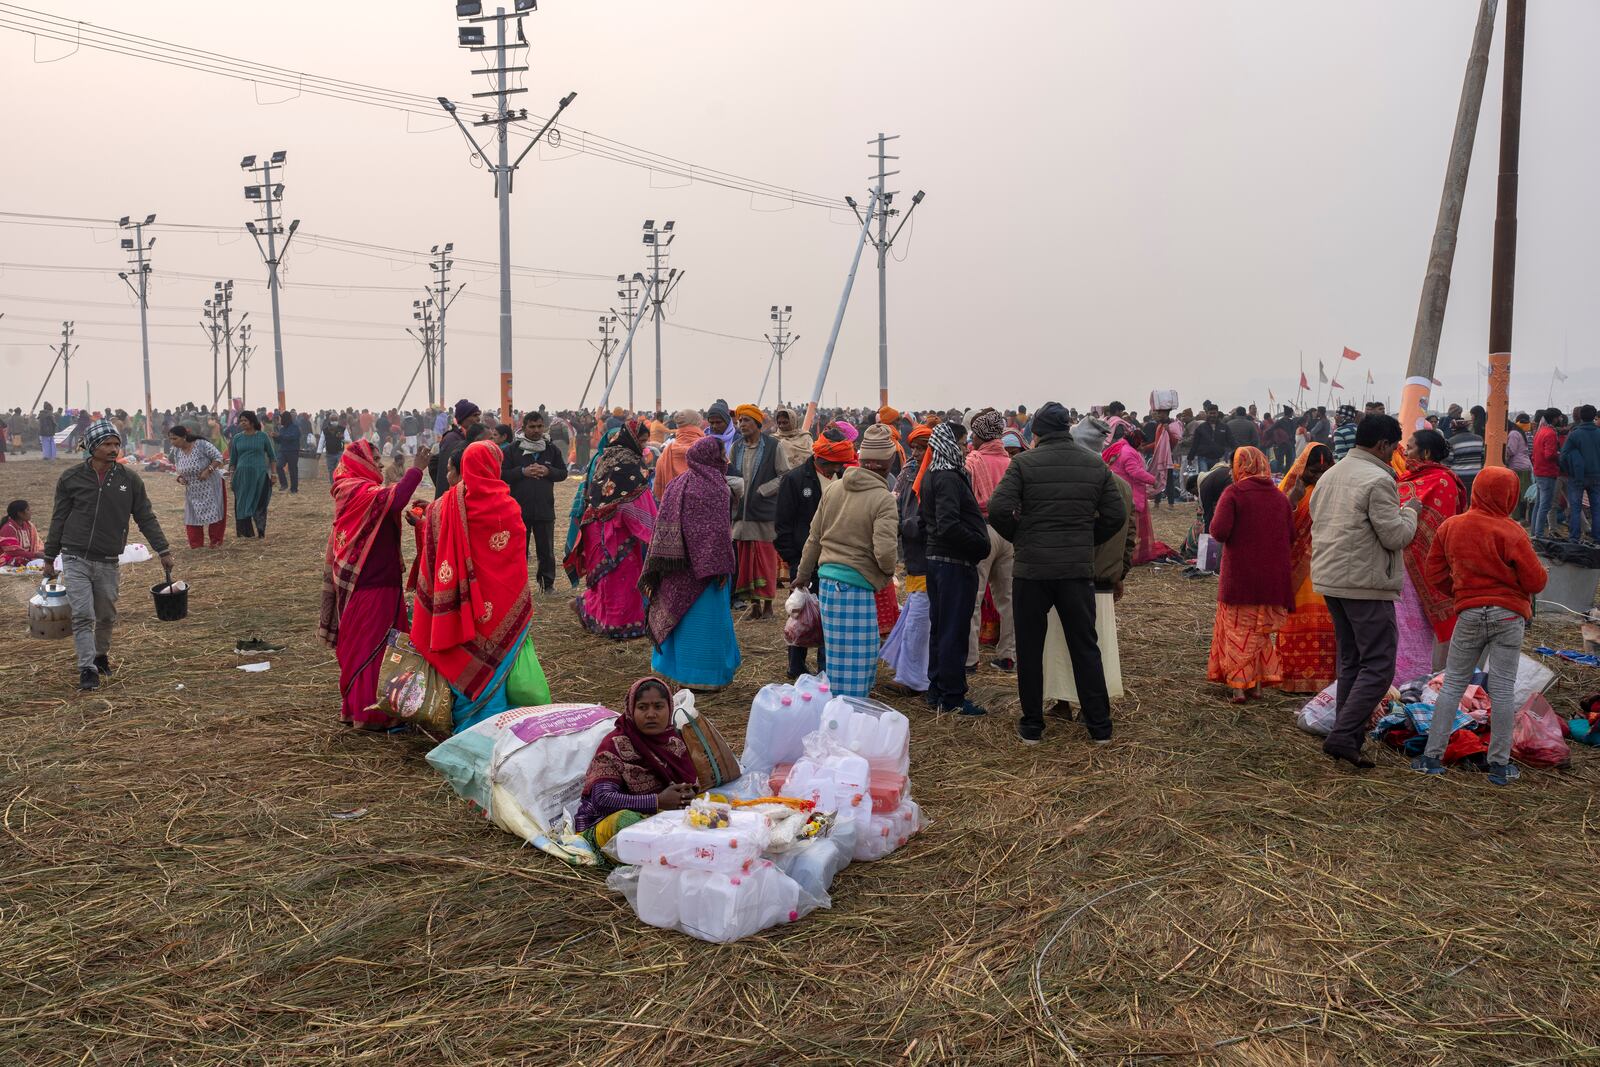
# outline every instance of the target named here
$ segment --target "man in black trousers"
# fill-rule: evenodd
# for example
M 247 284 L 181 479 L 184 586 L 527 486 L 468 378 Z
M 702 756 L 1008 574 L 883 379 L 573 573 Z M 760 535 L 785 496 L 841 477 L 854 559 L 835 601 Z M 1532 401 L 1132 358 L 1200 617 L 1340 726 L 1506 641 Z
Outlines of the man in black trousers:
M 530 411 L 523 418 L 522 431 L 503 447 L 504 455 L 502 474 L 520 508 L 527 531 L 526 553 L 530 542 L 537 553 L 537 574 L 540 590 L 548 594 L 553 590 L 557 563 L 554 555 L 553 530 L 555 517 L 554 484 L 566 479 L 568 472 L 562 451 L 547 438 L 544 416 L 540 411 Z
M 1038 744 L 1043 735 L 1043 653 L 1050 610 L 1055 609 L 1062 623 L 1086 726 L 1096 744 L 1110 741 L 1112 733 L 1109 699 L 1095 627 L 1095 549 L 1120 532 L 1127 512 L 1113 475 L 1101 458 L 1072 439 L 1067 411 L 1057 402 L 1043 405 L 1034 417 L 1035 448 L 1015 456 L 989 500 L 989 524 L 1016 547 L 1012 603 L 1016 629 L 1018 690 L 1022 709 L 1017 735 L 1024 744 Z

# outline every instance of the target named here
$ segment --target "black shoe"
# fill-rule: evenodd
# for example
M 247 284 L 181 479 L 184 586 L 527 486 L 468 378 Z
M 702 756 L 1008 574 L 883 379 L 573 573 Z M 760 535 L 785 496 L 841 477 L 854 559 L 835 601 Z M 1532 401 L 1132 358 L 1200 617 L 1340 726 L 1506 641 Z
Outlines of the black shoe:
M 1038 746 L 1042 741 L 1042 733 L 1037 733 L 1029 730 L 1019 725 L 1017 734 L 1019 742 L 1026 746 Z
M 110 677 L 113 672 L 107 655 L 97 655 L 94 660 L 95 669 L 99 675 Z
M 1370 769 L 1376 766 L 1375 762 L 1362 755 L 1359 749 L 1349 749 L 1325 745 L 1323 751 L 1331 760 L 1348 762 L 1357 769 Z
M 243 653 L 276 653 L 284 651 L 284 646 L 272 644 L 256 637 L 249 640 L 240 640 L 236 642 L 236 652 Z
M 923 695 L 922 699 L 924 704 L 930 709 L 935 711 L 939 710 L 939 700 L 931 690 Z
M 969 665 L 964 668 L 965 672 L 968 676 L 975 675 L 978 670 L 978 665 Z
M 81 669 L 80 674 L 79 690 L 85 692 L 97 690 L 100 686 L 100 674 L 94 667 Z
M 940 706 L 938 710 L 942 713 L 953 713 L 960 717 L 974 718 L 987 715 L 988 710 L 970 700 L 964 700 L 959 706 Z
M 990 665 L 1003 672 L 1010 673 L 1015 673 L 1016 669 L 1016 664 L 1014 659 L 1006 658 L 992 660 Z

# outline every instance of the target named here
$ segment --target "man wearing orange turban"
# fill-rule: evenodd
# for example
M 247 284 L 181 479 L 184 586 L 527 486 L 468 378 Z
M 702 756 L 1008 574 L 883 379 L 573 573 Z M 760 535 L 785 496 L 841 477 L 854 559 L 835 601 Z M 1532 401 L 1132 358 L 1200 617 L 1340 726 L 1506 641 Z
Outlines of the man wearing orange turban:
M 769 435 L 762 432 L 765 415 L 755 404 L 741 404 L 734 412 L 738 433 L 730 447 L 727 474 L 743 482 L 737 501 L 732 531 L 737 557 L 735 593 L 749 598 L 751 620 L 771 615 L 778 582 L 779 558 L 774 545 L 776 534 L 776 493 L 791 463 L 784 449 Z
M 896 458 L 891 468 L 891 476 L 897 476 L 899 471 L 904 465 L 906 457 L 904 449 L 901 444 L 901 432 L 898 425 L 902 415 L 899 411 L 889 406 L 885 405 L 878 410 L 878 422 L 888 427 L 893 440 Z

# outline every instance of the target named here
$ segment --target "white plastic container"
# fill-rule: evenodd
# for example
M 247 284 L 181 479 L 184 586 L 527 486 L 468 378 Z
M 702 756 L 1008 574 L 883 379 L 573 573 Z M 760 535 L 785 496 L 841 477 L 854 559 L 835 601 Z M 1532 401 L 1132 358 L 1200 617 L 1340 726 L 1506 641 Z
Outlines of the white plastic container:
M 675 929 L 679 927 L 681 887 L 681 871 L 671 867 L 646 865 L 641 867 L 637 889 L 636 908 L 639 918 L 647 924 L 665 929 Z
M 831 699 L 823 712 L 820 728 L 829 733 L 837 744 L 866 758 L 874 767 L 902 774 L 909 774 L 909 721 L 905 715 L 888 706 L 875 701 L 845 696 Z
M 777 764 L 793 762 L 803 754 L 802 737 L 818 728 L 823 704 L 813 686 L 803 690 L 791 685 L 768 685 L 759 692 L 752 704 L 741 763 L 745 770 L 769 773 Z
M 833 878 L 850 862 L 853 849 L 853 840 L 844 847 L 832 837 L 820 839 L 776 857 L 773 861 L 777 867 L 795 881 L 803 892 L 818 900 L 827 899 Z
M 683 810 L 661 812 L 625 828 L 616 835 L 611 845 L 620 863 L 631 865 L 655 864 L 660 858 L 663 838 L 682 827 L 685 815 Z
M 763 861 L 748 873 L 731 875 L 706 871 L 682 871 L 679 877 L 678 926 L 682 931 L 702 940 L 723 943 L 749 936 L 766 928 L 798 917 L 800 886 L 768 861 Z
M 658 839 L 654 851 L 654 860 L 641 861 L 647 865 L 653 862 L 688 869 L 725 873 L 733 873 L 748 869 L 770 842 L 770 823 L 766 816 L 754 812 L 734 811 L 730 827 L 715 829 L 699 829 L 682 825 Z
M 852 858 L 857 861 L 868 862 L 883 858 L 903 845 L 923 827 L 923 821 L 919 806 L 908 797 L 902 801 L 899 807 L 887 813 L 874 815 L 860 831 L 856 840 Z
M 838 805 L 833 775 L 822 770 L 816 762 L 808 758 L 803 758 L 795 762 L 782 788 L 781 795 L 811 801 L 816 811 L 828 813 L 837 812 Z

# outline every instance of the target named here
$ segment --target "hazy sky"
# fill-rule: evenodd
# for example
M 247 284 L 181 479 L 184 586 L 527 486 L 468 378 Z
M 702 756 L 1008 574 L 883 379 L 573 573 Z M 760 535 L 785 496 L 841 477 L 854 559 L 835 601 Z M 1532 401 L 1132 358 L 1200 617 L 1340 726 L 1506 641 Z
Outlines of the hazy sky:
M 1391 0 L 1086 3 L 1062 0 L 811 2 L 548 0 L 527 21 L 531 69 L 519 105 L 541 115 L 574 89 L 563 148 L 531 153 L 512 196 L 514 263 L 603 276 L 602 280 L 516 278 L 514 299 L 597 311 L 615 302 L 615 274 L 643 269 L 642 219 L 677 220 L 672 265 L 688 270 L 667 321 L 755 340 L 664 330 L 665 398 L 670 407 L 754 399 L 768 361 L 768 305 L 792 303 L 799 340 L 784 364 L 788 398 L 810 393 L 858 230 L 847 211 L 792 205 L 573 152 L 580 128 L 698 165 L 813 193 L 866 199 L 870 137 L 899 132 L 900 191 L 928 190 L 889 267 L 891 400 L 902 407 L 1122 400 L 1141 409 L 1152 386 L 1177 387 L 1185 404 L 1293 398 L 1301 350 L 1311 379 L 1347 345 L 1366 354 L 1343 382 L 1397 402 L 1478 0 Z M 496 258 L 493 182 L 446 123 L 93 51 L 44 41 L 0 26 L 0 211 L 97 218 L 157 213 L 160 222 L 239 227 L 248 218 L 240 156 L 288 149 L 285 209 L 303 225 L 285 266 L 283 343 L 290 405 L 394 405 L 420 352 L 405 332 L 429 245 L 454 240 L 459 258 Z M 1567 360 L 1566 400 L 1600 397 L 1596 200 L 1599 3 L 1542 0 L 1528 17 L 1513 405 L 1544 404 L 1554 367 Z M 158 39 L 383 88 L 462 99 L 486 87 L 458 48 L 451 0 L 348 4 L 287 0 L 253 8 L 187 0 L 58 0 L 44 11 Z M 141 389 L 136 305 L 115 273 L 123 261 L 113 228 L 27 226 L 0 215 L 0 263 L 102 268 L 102 274 L 0 266 L 0 406 L 28 405 L 40 387 L 62 317 L 79 321 L 72 401 L 136 407 Z M 271 403 L 272 345 L 263 263 L 247 235 L 159 229 L 151 300 L 155 404 L 209 399 L 212 358 L 196 321 L 212 278 L 236 278 L 236 308 L 256 324 L 249 396 Z M 1474 403 L 1486 345 L 1499 112 L 1502 11 L 1465 210 L 1438 372 L 1445 399 Z M 575 406 L 592 364 L 595 311 L 515 307 L 517 405 Z M 493 402 L 498 364 L 495 272 L 456 266 L 467 293 L 450 309 L 449 393 Z M 869 249 L 841 333 L 825 399 L 877 403 L 876 276 Z M 418 256 L 355 255 L 317 244 L 311 233 L 419 251 Z M 651 403 L 653 348 L 646 323 L 636 356 L 636 404 Z

